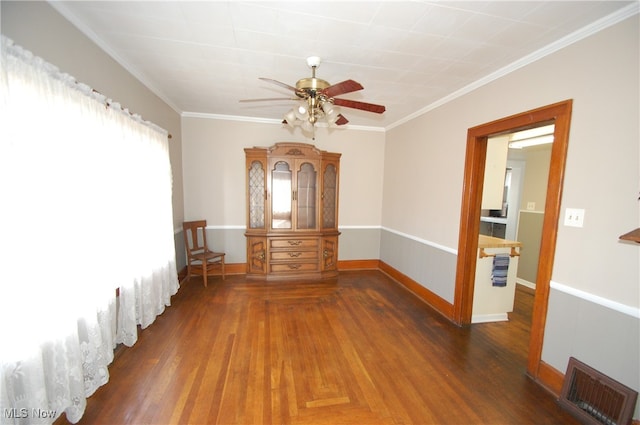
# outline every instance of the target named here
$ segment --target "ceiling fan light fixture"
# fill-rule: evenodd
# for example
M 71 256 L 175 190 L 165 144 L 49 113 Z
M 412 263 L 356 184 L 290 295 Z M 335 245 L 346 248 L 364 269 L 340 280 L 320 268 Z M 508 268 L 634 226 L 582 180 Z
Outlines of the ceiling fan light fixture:
M 326 101 L 322 103 L 322 109 L 324 113 L 326 121 L 332 124 L 337 120 L 339 114 L 339 110 L 330 102 Z
M 295 123 L 297 119 L 296 114 L 294 109 L 293 108 L 287 112 L 284 116 L 284 119 L 288 125 L 292 128 L 295 126 Z
M 313 132 L 314 128 L 314 124 L 309 120 L 304 120 L 302 123 L 301 128 L 302 126 L 303 131 L 309 132 Z
M 307 117 L 309 109 L 308 106 L 305 101 L 302 101 L 296 106 L 295 111 L 295 116 L 299 119 L 304 121 Z

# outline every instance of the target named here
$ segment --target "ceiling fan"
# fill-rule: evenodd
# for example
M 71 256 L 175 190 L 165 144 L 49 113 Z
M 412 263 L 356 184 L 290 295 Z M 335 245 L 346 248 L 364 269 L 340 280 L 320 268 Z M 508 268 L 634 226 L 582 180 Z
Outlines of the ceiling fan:
M 316 77 L 316 69 L 322 61 L 318 56 L 307 57 L 307 64 L 312 70 L 312 77 L 298 80 L 295 87 L 270 78 L 259 77 L 261 80 L 272 83 L 292 91 L 296 97 L 287 98 L 250 99 L 240 100 L 240 102 L 270 101 L 281 100 L 297 100 L 298 104 L 284 115 L 283 123 L 287 124 L 292 127 L 296 125 L 301 125 L 303 129 L 310 132 L 314 131 L 315 124 L 321 120 L 325 121 L 329 124 L 343 125 L 349 122 L 334 106 L 340 106 L 382 114 L 385 110 L 385 106 L 368 103 L 347 99 L 342 99 L 334 96 L 362 90 L 363 86 L 357 82 L 349 79 L 333 85 L 326 81 Z

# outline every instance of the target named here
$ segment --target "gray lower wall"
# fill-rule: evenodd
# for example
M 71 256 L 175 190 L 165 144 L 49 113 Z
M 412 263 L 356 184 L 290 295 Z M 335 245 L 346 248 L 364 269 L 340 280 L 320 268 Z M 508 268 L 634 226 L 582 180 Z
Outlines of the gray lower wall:
M 246 263 L 246 247 L 245 228 L 225 228 L 207 227 L 207 241 L 211 250 L 221 252 L 225 252 L 225 263 L 233 264 L 236 263 Z
M 452 251 L 409 236 L 400 234 L 383 228 L 381 233 L 380 254 L 381 260 L 447 301 L 453 304 L 456 272 L 457 254 Z
M 339 238 L 339 260 L 367 260 L 374 259 L 376 260 L 380 258 L 380 243 L 381 231 L 380 227 L 346 227 L 340 229 L 341 234 Z
M 207 242 L 211 250 L 221 252 L 225 252 L 225 263 L 246 263 L 245 228 L 223 228 L 207 227 Z M 187 266 L 186 257 L 186 249 L 184 241 L 184 231 L 181 229 L 174 234 L 174 239 L 176 254 L 176 263 L 178 272 Z
M 553 287 L 562 286 L 552 283 L 549 300 L 542 355 L 542 360 L 562 373 L 566 371 L 569 357 L 574 357 L 610 377 L 637 391 L 640 391 L 640 320 L 637 310 L 624 311 L 624 306 L 620 309 L 589 300 Z M 640 400 L 636 405 L 634 418 L 640 417 Z

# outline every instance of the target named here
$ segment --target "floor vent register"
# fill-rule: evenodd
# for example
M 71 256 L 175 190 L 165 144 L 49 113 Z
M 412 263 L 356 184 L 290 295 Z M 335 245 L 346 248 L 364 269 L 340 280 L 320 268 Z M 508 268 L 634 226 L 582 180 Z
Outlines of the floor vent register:
M 638 395 L 636 391 L 618 382 L 576 359 L 571 357 L 569 361 L 559 401 L 561 406 L 584 424 L 630 425 Z

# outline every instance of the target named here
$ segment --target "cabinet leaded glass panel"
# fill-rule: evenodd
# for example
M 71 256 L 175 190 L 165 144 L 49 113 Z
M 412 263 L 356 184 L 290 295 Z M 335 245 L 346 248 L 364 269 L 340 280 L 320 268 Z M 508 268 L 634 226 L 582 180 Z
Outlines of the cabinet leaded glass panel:
M 263 167 L 261 161 L 254 161 L 251 165 L 249 172 L 249 222 L 250 228 L 256 229 L 265 227 L 265 194 L 266 190 L 265 183 L 265 177 Z
M 336 168 L 333 164 L 329 164 L 325 169 L 323 179 L 323 191 L 322 195 L 323 203 L 323 228 L 336 228 L 336 203 L 337 181 L 337 175 Z

